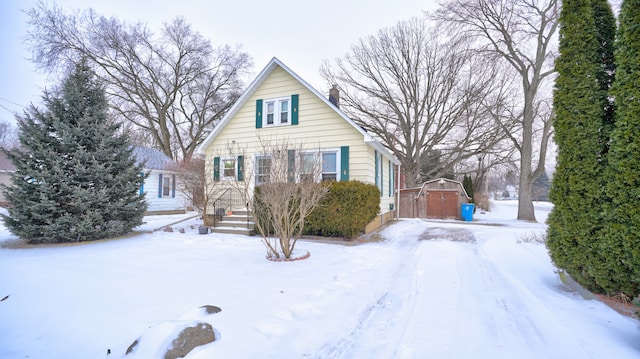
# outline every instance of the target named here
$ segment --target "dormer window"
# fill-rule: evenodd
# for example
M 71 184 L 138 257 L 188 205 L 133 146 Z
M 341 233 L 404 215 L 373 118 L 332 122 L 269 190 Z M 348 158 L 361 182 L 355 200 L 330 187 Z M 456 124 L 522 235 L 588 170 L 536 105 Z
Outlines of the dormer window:
M 265 100 L 264 113 L 266 116 L 266 122 L 265 126 L 272 126 L 285 125 L 289 124 L 290 103 L 290 98 L 283 98 L 281 99 L 269 100 Z
M 267 99 L 256 99 L 256 128 L 290 125 L 298 125 L 298 120 L 299 116 L 298 109 L 299 96 L 297 94 L 293 94 L 287 97 Z

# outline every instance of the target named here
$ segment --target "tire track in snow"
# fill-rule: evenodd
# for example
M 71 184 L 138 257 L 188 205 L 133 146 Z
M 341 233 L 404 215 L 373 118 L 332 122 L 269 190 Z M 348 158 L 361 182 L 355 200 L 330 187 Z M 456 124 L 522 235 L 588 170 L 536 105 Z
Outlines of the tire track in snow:
M 386 357 L 382 353 L 388 351 L 390 347 L 387 343 L 395 341 L 389 338 L 389 326 L 399 321 L 405 324 L 411 312 L 403 309 L 407 304 L 415 300 L 415 277 L 417 257 L 415 254 L 420 245 L 418 240 L 401 244 L 401 249 L 397 255 L 399 265 L 394 272 L 393 276 L 394 280 L 390 288 L 383 292 L 362 311 L 358 314 L 358 319 L 342 339 L 335 342 L 325 344 L 313 357 L 318 358 L 328 358 L 332 359 L 362 357 Z M 396 333 L 396 337 L 401 337 L 402 333 Z
M 563 342 L 569 329 L 550 312 L 543 303 L 516 278 L 505 272 L 510 268 L 499 265 L 502 259 L 486 251 L 487 240 L 476 242 L 465 235 L 464 242 L 446 235 L 440 238 L 433 237 L 428 241 L 416 241 L 402 252 L 404 256 L 394 274 L 396 281 L 364 309 L 351 329 L 339 341 L 325 344 L 314 357 L 321 358 L 394 358 L 448 357 L 455 358 L 485 356 L 504 358 L 516 356 L 522 358 L 557 357 L 571 357 L 576 353 L 589 354 L 575 341 Z M 527 305 L 533 315 L 523 315 L 522 305 Z M 545 347 L 551 342 L 551 350 Z

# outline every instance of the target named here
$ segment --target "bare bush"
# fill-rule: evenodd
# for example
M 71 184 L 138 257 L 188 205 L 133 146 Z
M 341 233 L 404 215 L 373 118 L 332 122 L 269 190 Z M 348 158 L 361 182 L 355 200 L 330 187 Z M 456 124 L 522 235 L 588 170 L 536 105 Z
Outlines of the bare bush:
M 320 152 L 292 145 L 286 140 L 273 144 L 265 140 L 260 140 L 260 155 L 250 159 L 245 157 L 245 167 L 251 163 L 254 170 L 245 170 L 242 180 L 230 182 L 243 197 L 247 205 L 247 210 L 254 219 L 255 229 L 261 236 L 267 251 L 267 257 L 279 259 L 284 258 L 289 259 L 294 251 L 297 241 L 302 235 L 306 218 L 328 192 L 328 182 L 322 182 L 322 158 Z M 246 153 L 230 146 L 227 150 L 232 153 Z

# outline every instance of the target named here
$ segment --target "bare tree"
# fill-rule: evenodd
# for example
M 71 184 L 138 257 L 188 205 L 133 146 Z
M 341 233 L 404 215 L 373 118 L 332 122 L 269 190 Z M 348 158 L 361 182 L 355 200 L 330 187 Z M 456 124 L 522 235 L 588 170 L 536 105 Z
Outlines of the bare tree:
M 193 156 L 190 160 L 177 162 L 170 169 L 177 172 L 177 180 L 178 189 L 184 196 L 197 210 L 203 216 L 203 226 L 212 226 L 211 217 L 208 212 L 209 206 L 213 201 L 221 195 L 224 189 L 219 183 L 213 181 L 212 177 L 207 175 L 205 171 L 205 162 L 204 158 Z
M 503 117 L 506 112 L 498 115 L 500 125 L 504 126 L 514 145 L 520 153 L 520 166 L 518 219 L 535 221 L 531 190 L 535 179 L 544 172 L 547 145 L 552 134 L 551 120 L 552 112 L 540 105 L 551 97 L 551 91 L 544 93 L 539 92 L 546 79 L 550 79 L 554 73 L 553 65 L 555 50 L 553 46 L 558 25 L 559 7 L 557 0 L 450 0 L 442 5 L 431 17 L 438 20 L 457 37 L 476 40 L 476 49 L 490 60 L 506 62 L 515 72 L 521 82 L 519 92 L 522 98 L 517 105 L 511 108 L 509 116 Z M 537 164 L 534 168 L 534 131 L 536 127 L 540 130 Z M 519 129 L 518 134 L 512 131 L 513 123 L 517 124 Z
M 12 148 L 19 145 L 17 137 L 17 130 L 14 125 L 8 121 L 4 120 L 0 120 L 0 147 L 7 149 Z
M 405 174 L 406 186 L 413 187 L 421 178 L 442 175 L 450 171 L 459 163 L 479 153 L 483 153 L 505 137 L 492 122 L 483 100 L 494 90 L 494 78 L 497 73 L 480 70 L 492 68 L 479 62 L 467 48 L 465 42 L 446 39 L 429 27 L 427 20 L 415 18 L 409 21 L 399 23 L 394 27 L 381 30 L 375 35 L 359 41 L 344 58 L 336 60 L 335 68 L 326 63 L 322 70 L 323 76 L 331 83 L 338 84 L 342 91 L 340 100 L 345 110 L 358 124 L 381 140 L 401 162 Z M 440 154 L 442 166 L 432 167 L 421 173 L 421 165 L 429 154 L 436 152 Z
M 127 24 L 115 18 L 107 18 L 89 10 L 67 14 L 54 5 L 50 9 L 41 1 L 37 6 L 28 11 L 30 30 L 27 35 L 35 63 L 44 69 L 52 71 L 83 58 L 89 60 L 98 75 L 105 83 L 113 110 L 121 120 L 131 122 L 148 133 L 153 145 L 172 158 L 190 159 L 197 147 L 239 96 L 243 85 L 241 80 L 243 73 L 252 65 L 249 56 L 227 45 L 214 48 L 209 41 L 196 32 L 180 17 L 164 25 L 159 36 L 155 36 L 144 24 Z
M 260 154 L 252 159 L 245 156 L 242 180 L 228 182 L 240 193 L 247 205 L 247 210 L 254 219 L 255 228 L 260 235 L 267 250 L 267 258 L 290 258 L 294 251 L 296 243 L 303 233 L 306 218 L 328 192 L 329 187 L 327 182 L 321 182 L 322 161 L 318 153 L 310 152 L 301 145 L 296 146 L 283 139 L 274 144 L 271 140 L 260 139 L 260 147 L 256 152 Z M 230 144 L 227 149 L 227 154 L 237 155 L 247 153 L 246 149 L 239 149 Z

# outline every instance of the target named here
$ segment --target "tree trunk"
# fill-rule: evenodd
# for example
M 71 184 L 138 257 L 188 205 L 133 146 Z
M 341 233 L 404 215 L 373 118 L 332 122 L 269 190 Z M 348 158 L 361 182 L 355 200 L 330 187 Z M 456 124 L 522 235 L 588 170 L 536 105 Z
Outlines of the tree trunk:
M 518 194 L 518 215 L 516 219 L 536 222 L 535 213 L 532 200 L 532 185 L 535 178 L 532 174 L 532 144 L 534 116 L 533 109 L 533 103 L 535 95 L 535 91 L 536 87 L 528 86 L 523 73 L 523 89 L 525 92 L 525 100 L 523 118 L 523 123 L 521 149 L 520 172 Z M 544 157 L 543 157 L 538 165 L 539 166 L 544 166 Z

